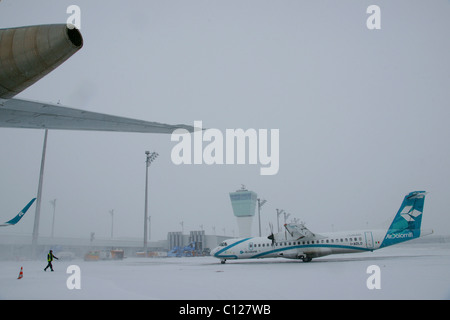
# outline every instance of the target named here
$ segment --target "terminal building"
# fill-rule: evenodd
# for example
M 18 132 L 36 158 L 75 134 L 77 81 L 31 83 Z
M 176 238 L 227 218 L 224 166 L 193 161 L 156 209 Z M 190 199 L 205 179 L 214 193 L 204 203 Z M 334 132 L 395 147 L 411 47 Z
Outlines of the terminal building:
M 37 257 L 45 260 L 48 252 L 51 248 L 58 257 L 61 252 L 67 253 L 71 253 L 74 258 L 82 258 L 87 253 L 93 251 L 109 251 L 113 249 L 120 249 L 124 251 L 124 257 L 130 257 L 143 256 L 143 240 L 134 238 L 88 238 L 46 237 L 40 235 L 37 247 Z M 206 254 L 224 240 L 232 237 L 228 236 L 209 235 L 204 230 L 190 231 L 188 235 L 181 232 L 169 232 L 166 240 L 152 241 L 148 242 L 148 252 L 168 253 L 175 247 L 183 248 L 192 244 L 196 254 Z M 22 235 L 0 234 L 0 260 L 18 260 L 27 259 L 32 256 L 32 247 L 31 234 L 27 235 Z
M 252 236 L 252 228 L 253 220 L 255 213 L 257 199 L 257 195 L 255 192 L 247 190 L 243 184 L 241 189 L 234 192 L 230 192 L 230 198 L 234 215 L 236 216 L 239 232 L 239 237 L 247 237 Z

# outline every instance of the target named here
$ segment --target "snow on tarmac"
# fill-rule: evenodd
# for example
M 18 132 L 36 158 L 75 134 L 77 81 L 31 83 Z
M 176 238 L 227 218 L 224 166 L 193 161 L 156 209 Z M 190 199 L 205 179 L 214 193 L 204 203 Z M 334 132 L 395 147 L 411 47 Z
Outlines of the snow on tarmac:
M 330 256 L 316 259 L 307 264 L 296 260 L 276 259 L 241 260 L 229 261 L 223 265 L 214 257 L 170 258 L 127 258 L 121 261 L 109 261 L 87 262 L 82 260 L 62 261 L 54 261 L 55 272 L 43 272 L 46 261 L 0 261 L 0 299 L 113 299 L 222 300 L 226 299 L 249 300 L 332 299 L 450 299 L 450 244 L 441 244 L 405 244 L 367 253 Z M 380 279 L 381 289 L 367 289 L 367 279 L 373 274 L 367 273 L 367 268 L 372 265 L 377 265 L 380 269 Z M 80 269 L 80 289 L 68 289 L 67 280 L 74 274 L 65 272 L 70 265 L 77 265 Z M 17 279 L 21 266 L 25 277 Z

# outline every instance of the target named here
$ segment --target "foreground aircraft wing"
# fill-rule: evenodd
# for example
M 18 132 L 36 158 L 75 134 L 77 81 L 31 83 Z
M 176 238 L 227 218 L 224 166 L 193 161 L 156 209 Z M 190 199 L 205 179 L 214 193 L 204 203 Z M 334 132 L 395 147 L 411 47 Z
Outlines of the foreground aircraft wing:
M 0 100 L 0 127 L 17 128 L 52 129 L 75 130 L 110 131 L 125 132 L 156 133 L 166 133 L 170 134 L 175 130 L 181 128 L 191 132 L 195 131 L 193 127 L 185 125 L 172 125 L 155 122 L 151 122 L 104 114 L 66 107 L 59 105 L 12 98 L 7 100 Z
M 0 224 L 0 227 L 2 227 L 14 225 L 18 223 L 25 214 L 27 211 L 29 209 L 36 199 L 37 198 L 33 198 L 16 216 L 12 219 L 8 221 L 3 224 Z

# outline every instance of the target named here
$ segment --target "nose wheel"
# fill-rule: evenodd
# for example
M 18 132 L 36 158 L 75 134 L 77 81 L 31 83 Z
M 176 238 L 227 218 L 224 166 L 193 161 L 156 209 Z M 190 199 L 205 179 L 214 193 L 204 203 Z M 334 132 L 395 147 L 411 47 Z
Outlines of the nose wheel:
M 227 259 L 221 259 L 221 264 L 225 264 L 226 260 Z

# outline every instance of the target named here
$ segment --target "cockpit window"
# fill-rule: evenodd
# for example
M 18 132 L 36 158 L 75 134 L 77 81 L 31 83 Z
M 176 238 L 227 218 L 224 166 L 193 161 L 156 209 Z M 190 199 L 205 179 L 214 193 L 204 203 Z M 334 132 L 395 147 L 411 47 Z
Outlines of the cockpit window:
M 227 243 L 225 242 L 221 242 L 223 243 L 219 243 L 221 244 L 218 246 L 223 247 L 227 246 Z

